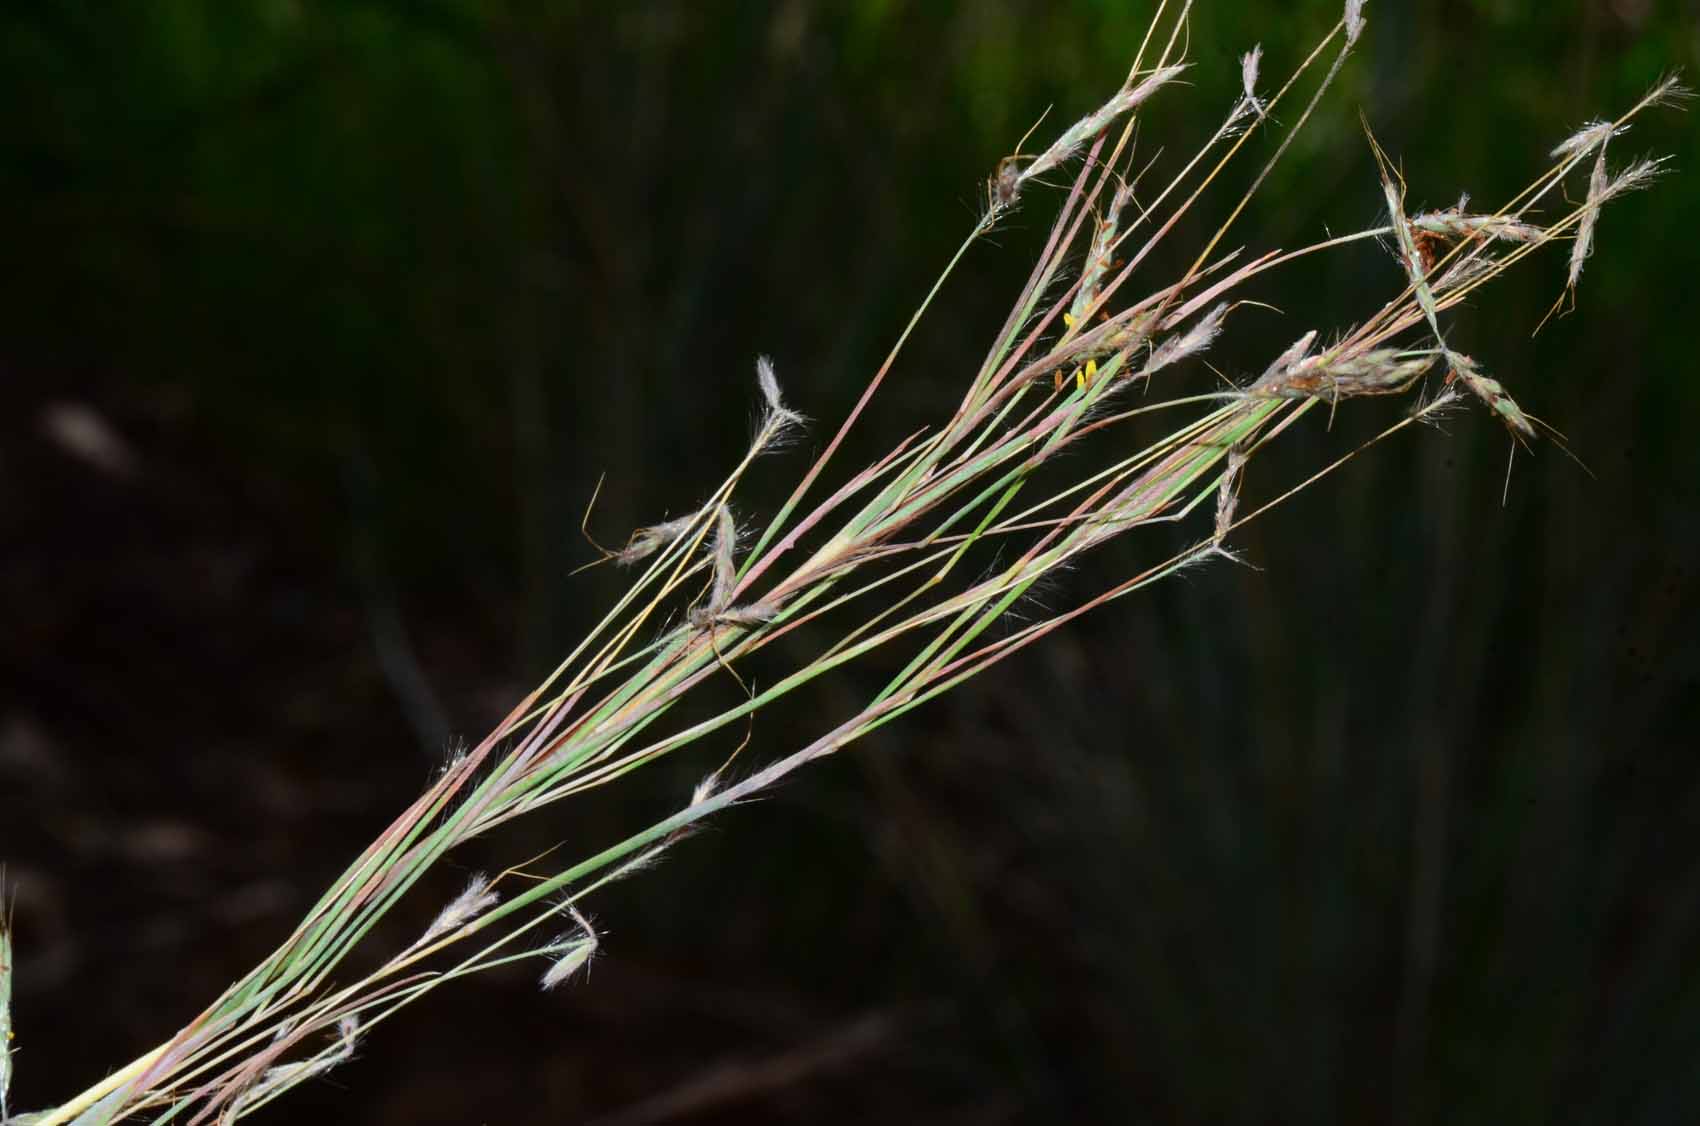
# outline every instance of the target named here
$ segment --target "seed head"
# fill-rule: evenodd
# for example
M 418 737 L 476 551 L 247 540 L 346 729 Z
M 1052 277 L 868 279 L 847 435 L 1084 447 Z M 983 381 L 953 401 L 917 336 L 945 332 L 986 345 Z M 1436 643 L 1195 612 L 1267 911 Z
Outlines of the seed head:
M 1471 357 L 1448 350 L 1446 356 L 1450 369 L 1448 381 L 1458 380 L 1493 412 L 1518 440 L 1535 439 L 1537 433 L 1530 419 L 1498 381 L 1484 375 Z
M 568 910 L 580 929 L 578 934 L 564 937 L 542 951 L 555 959 L 540 979 L 541 989 L 548 991 L 563 983 L 588 964 L 598 948 L 599 942 L 598 936 L 589 922 L 576 908 L 569 905 Z
M 1346 0 L 1344 12 L 1344 19 L 1347 47 L 1354 45 L 1362 33 L 1366 22 L 1363 13 L 1366 0 Z
M 1025 183 L 1066 162 L 1084 147 L 1115 119 L 1135 108 L 1187 69 L 1186 63 L 1161 68 L 1152 72 L 1133 87 L 1124 87 L 1101 106 L 1066 130 L 1047 150 L 1016 175 L 1013 189 L 1007 194 L 1012 202 Z M 999 181 L 1000 188 L 1004 168 L 1000 164 Z
M 1263 50 L 1260 43 L 1241 57 L 1242 95 L 1242 105 L 1262 119 L 1265 114 L 1265 105 L 1255 92 L 1259 68 Z
M 1172 335 L 1155 348 L 1139 374 L 1147 378 L 1162 369 L 1206 350 L 1220 334 L 1228 309 L 1227 303 L 1220 303 L 1202 317 L 1185 333 Z
M 758 355 L 756 367 L 758 385 L 763 401 L 763 407 L 752 448 L 752 454 L 781 448 L 807 421 L 803 415 L 785 405 L 771 358 Z
M 1544 236 L 1542 229 L 1507 216 L 1465 214 L 1462 200 L 1459 207 L 1419 214 L 1409 221 L 1416 231 L 1453 241 L 1462 241 L 1473 238 L 1521 243 L 1535 242 Z
M 1359 352 L 1326 351 L 1315 356 L 1304 355 L 1313 334 L 1308 334 L 1285 352 L 1246 392 L 1261 397 L 1337 399 L 1399 393 L 1407 389 L 1433 365 L 1433 353 L 1413 355 L 1394 349 L 1376 349 Z
M 616 564 L 627 566 L 646 558 L 662 548 L 671 544 L 687 532 L 697 519 L 695 513 L 656 525 L 638 529 L 632 535 L 626 547 L 612 554 Z
M 1225 471 L 1218 487 L 1213 546 L 1220 549 L 1232 525 L 1237 506 L 1240 481 L 1247 456 L 1243 448 L 1236 444 L 1229 452 Z
M 1595 120 L 1587 123 L 1569 137 L 1555 146 L 1551 153 L 1553 157 L 1581 156 L 1597 147 L 1603 146 L 1611 137 L 1624 130 L 1614 128 L 1612 121 Z
M 709 604 L 710 610 L 718 614 L 728 604 L 736 577 L 734 553 L 736 542 L 736 526 L 729 506 L 721 505 L 717 517 L 717 527 L 713 548 L 714 582 Z
M 484 873 L 474 873 L 463 891 L 441 910 L 419 941 L 423 944 L 464 924 L 499 902 L 499 894 L 491 890 L 491 882 Z

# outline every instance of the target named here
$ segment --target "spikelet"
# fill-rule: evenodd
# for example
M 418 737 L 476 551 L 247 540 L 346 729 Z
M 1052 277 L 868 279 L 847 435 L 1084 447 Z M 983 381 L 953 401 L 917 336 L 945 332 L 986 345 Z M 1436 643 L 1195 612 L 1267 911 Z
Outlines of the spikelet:
M 1226 468 L 1217 488 L 1217 501 L 1212 546 L 1219 553 L 1226 554 L 1223 544 L 1228 533 L 1232 526 L 1237 508 L 1240 482 L 1248 456 L 1243 447 L 1237 444 L 1229 451 Z
M 1160 68 L 1148 74 L 1135 85 L 1123 88 L 1097 109 L 1071 126 L 1047 149 L 1024 169 L 1017 170 L 1011 157 L 1001 162 L 990 186 L 991 199 L 994 207 L 1005 207 L 1014 204 L 1027 183 L 1065 163 L 1076 155 L 1114 120 L 1137 107 L 1188 68 L 1185 63 Z
M 1242 92 L 1241 105 L 1261 119 L 1266 115 L 1266 105 L 1256 94 L 1255 89 L 1263 50 L 1260 43 L 1241 57 Z
M 1445 353 L 1450 369 L 1447 382 L 1459 381 L 1498 417 L 1515 439 L 1525 441 L 1537 437 L 1533 423 L 1498 381 L 1484 375 L 1471 357 L 1450 350 Z
M 580 929 L 578 934 L 564 937 L 540 952 L 552 958 L 551 964 L 540 978 L 540 986 L 545 991 L 550 991 L 569 979 L 588 964 L 598 949 L 599 941 L 598 935 L 587 919 L 574 907 L 569 905 L 568 910 Z
M 1267 383 L 1286 373 L 1308 356 L 1312 345 L 1317 335 L 1316 330 L 1310 330 L 1291 345 L 1269 366 L 1258 381 L 1258 386 Z
M 722 504 L 717 515 L 717 527 L 713 550 L 714 583 L 711 596 L 711 606 L 717 610 L 728 604 L 736 576 L 736 571 L 734 555 L 737 536 L 735 523 L 730 507 Z
M 1399 256 L 1414 294 L 1438 342 L 1444 346 L 1444 338 L 1438 323 L 1438 305 L 1427 277 L 1427 265 L 1417 245 L 1403 207 L 1404 185 L 1402 180 L 1395 186 L 1395 177 L 1385 153 L 1370 133 L 1369 138 L 1375 156 Z
M 648 557 L 660 549 L 670 545 L 687 532 L 697 519 L 699 514 L 693 514 L 636 530 L 632 535 L 625 548 L 612 554 L 614 559 L 619 565 L 630 565 Z
M 463 925 L 499 902 L 500 896 L 491 887 L 491 882 L 484 873 L 475 873 L 468 882 L 464 890 L 442 909 L 419 940 L 419 944 L 424 944 Z
M 1601 120 L 1595 120 L 1587 123 L 1570 136 L 1553 148 L 1550 155 L 1555 158 L 1564 157 L 1582 157 L 1595 148 L 1604 145 L 1607 140 L 1622 131 L 1614 126 L 1612 122 Z
M 787 406 L 784 402 L 771 358 L 765 355 L 757 357 L 756 366 L 758 387 L 763 399 L 763 408 L 752 453 L 771 450 L 781 446 L 807 422 L 805 416 Z
M 1543 236 L 1542 229 L 1508 216 L 1466 214 L 1461 207 L 1419 214 L 1410 220 L 1411 227 L 1421 233 L 1456 242 L 1474 238 L 1519 243 L 1538 242 Z
M 1133 185 L 1125 181 L 1119 185 L 1106 214 L 1097 224 L 1088 252 L 1080 286 L 1074 298 L 1065 321 L 1071 329 L 1090 314 L 1095 303 L 1102 283 L 1112 264 L 1112 250 L 1118 234 L 1120 214 L 1132 197 Z
M 1344 11 L 1344 22 L 1347 45 L 1353 46 L 1361 35 L 1366 22 L 1363 12 L 1365 5 L 1365 0 L 1346 0 Z
M 1588 191 L 1576 237 L 1572 245 L 1567 278 L 1567 288 L 1574 290 L 1586 261 L 1592 254 L 1595 230 L 1601 206 L 1610 183 L 1606 168 L 1607 141 L 1612 134 L 1609 130 L 1598 144 L 1595 160 L 1590 174 Z
M 1247 390 L 1247 394 L 1260 397 L 1341 399 L 1355 397 L 1395 394 L 1405 391 L 1434 364 L 1433 353 L 1412 354 L 1394 349 L 1380 349 L 1343 353 L 1325 352 L 1315 356 L 1305 355 L 1314 333 L 1310 333 L 1290 348 Z
M 279 1064 L 266 1068 L 252 1084 L 231 1098 L 221 1118 L 221 1123 L 236 1121 L 244 1115 L 244 1110 L 278 1092 L 325 1073 L 353 1058 L 358 1046 L 361 1028 L 359 1016 L 347 1013 L 337 1020 L 335 1038 L 332 1043 L 306 1059 Z M 295 1028 L 293 1023 L 285 1022 L 274 1037 L 274 1053 L 280 1050 Z
M 1140 377 L 1150 377 L 1158 371 L 1206 350 L 1221 333 L 1229 305 L 1222 302 L 1213 308 L 1184 333 L 1172 335 L 1154 349 L 1139 373 Z

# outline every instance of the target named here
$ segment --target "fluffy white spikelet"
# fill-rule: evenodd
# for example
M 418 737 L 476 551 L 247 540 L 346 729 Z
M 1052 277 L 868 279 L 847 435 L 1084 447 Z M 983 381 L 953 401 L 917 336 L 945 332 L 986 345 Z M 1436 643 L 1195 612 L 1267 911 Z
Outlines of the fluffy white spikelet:
M 756 359 L 756 370 L 758 387 L 765 403 L 754 444 L 754 453 L 783 445 L 790 436 L 807 421 L 806 417 L 785 405 L 771 358 L 764 355 Z
M 736 576 L 734 557 L 737 536 L 735 522 L 729 507 L 722 505 L 718 512 L 716 533 L 713 551 L 714 581 L 709 607 L 717 613 L 727 605 Z
M 1362 33 L 1366 22 L 1363 13 L 1366 0 L 1346 0 L 1344 11 L 1344 20 L 1347 46 L 1354 45 Z
M 1585 124 L 1576 132 L 1553 148 L 1551 153 L 1552 157 L 1581 156 L 1602 145 L 1612 137 L 1624 131 L 1614 127 L 1610 121 L 1595 120 Z
M 627 566 L 646 558 L 662 548 L 669 546 L 690 529 L 698 518 L 698 514 L 693 513 L 679 518 L 636 530 L 625 548 L 613 554 L 612 558 L 620 565 Z
M 568 980 L 588 964 L 598 948 L 599 942 L 598 936 L 586 918 L 574 907 L 569 906 L 568 910 L 580 928 L 580 935 L 562 939 L 542 952 L 556 956 L 548 969 L 541 977 L 540 982 L 542 990 L 549 991 Z
M 764 355 L 757 358 L 756 364 L 758 384 L 762 394 L 770 409 L 777 410 L 783 409 L 781 393 L 771 358 Z
M 1116 118 L 1140 105 L 1159 89 L 1185 71 L 1186 63 L 1158 68 L 1133 87 L 1125 87 L 1096 110 L 1070 127 L 1042 154 L 1020 174 L 1016 188 L 1066 162 Z
M 546 991 L 553 989 L 576 974 L 578 970 L 587 964 L 595 951 L 597 944 L 593 941 L 585 941 L 574 945 L 552 963 L 540 980 L 541 988 Z
M 1263 50 L 1260 43 L 1240 58 L 1244 104 L 1261 118 L 1265 115 L 1265 105 L 1255 92 L 1261 58 Z
M 1602 192 L 1600 197 L 1602 202 L 1609 200 L 1622 193 L 1648 187 L 1652 180 L 1663 173 L 1669 157 L 1639 160 L 1625 168 L 1616 176 L 1610 182 Z
M 464 890 L 441 911 L 420 939 L 420 943 L 425 943 L 460 926 L 474 918 L 499 902 L 499 894 L 493 891 L 488 877 L 482 873 L 477 873 L 472 876 Z
M 1171 336 L 1154 350 L 1139 374 L 1147 377 L 1162 369 L 1207 349 L 1221 332 L 1228 308 L 1227 303 L 1220 303 L 1201 318 L 1185 333 Z

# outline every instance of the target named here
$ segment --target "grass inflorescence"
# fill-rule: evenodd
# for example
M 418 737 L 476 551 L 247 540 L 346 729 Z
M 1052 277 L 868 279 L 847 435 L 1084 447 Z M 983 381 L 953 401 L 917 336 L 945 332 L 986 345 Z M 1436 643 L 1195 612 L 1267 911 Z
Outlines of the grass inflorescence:
M 1444 339 L 1444 315 L 1530 253 L 1570 240 L 1566 294 L 1574 291 L 1604 204 L 1657 175 L 1657 160 L 1610 171 L 1605 150 L 1638 113 L 1681 95 L 1669 80 L 1615 120 L 1592 123 L 1553 150 L 1555 165 L 1495 210 L 1456 208 L 1407 216 L 1398 165 L 1370 138 L 1365 147 L 1387 207 L 1387 224 L 1288 251 L 1217 250 L 1359 42 L 1366 25 L 1362 0 L 1351 0 L 1334 27 L 1279 88 L 1260 89 L 1261 47 L 1240 57 L 1241 91 L 1213 134 L 1163 182 L 1143 189 L 1155 166 L 1135 167 L 1134 120 L 1184 88 L 1187 9 L 1155 19 L 1122 85 L 1034 157 L 1008 157 L 993 166 L 983 213 L 855 404 L 768 522 L 744 527 L 733 502 L 757 458 L 785 445 L 807 421 L 785 398 L 772 360 L 755 361 L 758 419 L 745 457 L 685 514 L 638 529 L 599 559 L 629 570 L 631 584 L 576 649 L 479 744 L 453 757 L 432 784 L 338 878 L 278 949 L 162 1045 L 32 1122 L 98 1124 L 140 1115 L 188 1123 L 234 1120 L 354 1057 L 360 1040 L 411 1002 L 452 979 L 518 960 L 542 963 L 541 987 L 552 990 L 582 973 L 600 942 L 580 905 L 602 885 L 643 869 L 702 821 L 881 727 L 1101 605 L 1231 549 L 1237 530 L 1352 459 L 1360 445 L 1253 508 L 1241 500 L 1262 451 L 1310 414 L 1321 422 L 1353 400 L 1409 394 L 1414 405 L 1374 441 L 1475 399 L 1519 442 L 1535 441 L 1538 428 L 1505 388 Z M 465 841 L 726 731 L 747 734 L 758 711 L 801 686 L 874 654 L 897 651 L 899 671 L 857 709 L 807 744 L 733 779 L 719 767 L 672 816 L 544 878 L 476 875 L 414 941 L 374 970 L 344 981 L 348 956 L 420 879 Z M 1062 199 L 1036 262 L 950 416 L 921 426 L 882 455 L 826 484 L 841 449 L 894 369 L 904 345 L 967 249 L 1040 196 L 1045 185 Z M 1340 326 L 1309 326 L 1254 376 L 1187 395 L 1152 398 L 1153 385 L 1193 368 L 1233 327 L 1249 283 L 1303 258 L 1378 239 L 1390 248 L 1396 297 Z M 1066 607 L 1008 626 L 1007 611 L 1085 553 L 1147 525 L 1183 526 L 1201 505 L 1199 534 L 1185 548 Z M 1187 269 L 1168 281 L 1149 278 L 1147 266 L 1259 130 L 1275 128 L 1309 81 L 1309 98 Z M 737 665 L 783 638 L 809 646 L 828 638 L 768 685 L 747 684 Z M 669 727 L 676 706 L 707 681 L 729 672 L 746 690 L 737 703 Z M 1137 450 L 1113 447 L 1122 423 L 1175 418 L 1167 433 Z M 1543 217 L 1585 166 L 1584 202 Z M 1089 442 L 1112 447 L 1107 466 L 1060 458 Z M 0 944 L 0 990 L 10 959 Z

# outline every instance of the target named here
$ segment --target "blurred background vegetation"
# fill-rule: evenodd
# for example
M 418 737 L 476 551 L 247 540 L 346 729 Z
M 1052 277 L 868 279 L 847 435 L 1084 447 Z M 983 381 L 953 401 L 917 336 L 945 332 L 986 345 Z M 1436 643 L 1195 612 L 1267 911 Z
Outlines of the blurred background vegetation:
M 57 0 L 0 16 L 0 618 L 0 854 L 18 891 L 18 1106 L 60 1099 L 167 1035 L 274 944 L 345 862 L 414 794 L 454 737 L 477 740 L 618 589 L 576 528 L 598 474 L 608 473 L 593 524 L 603 540 L 697 501 L 746 443 L 755 354 L 771 352 L 797 405 L 835 425 L 976 213 L 983 178 L 1048 105 L 1050 130 L 1094 106 L 1125 74 L 1152 5 L 1104 0 L 641 2 L 163 0 L 136 6 Z M 1562 251 L 1528 264 L 1454 317 L 1454 341 L 1569 437 L 1592 479 L 1547 443 L 1517 464 L 1502 508 L 1505 432 L 1477 412 L 1377 449 L 1245 534 L 1246 568 L 1214 566 L 1120 603 L 748 807 L 592 905 L 608 938 L 588 982 L 545 998 L 527 971 L 450 989 L 375 1033 L 359 1060 L 267 1112 L 269 1122 L 1692 1122 L 1700 1115 L 1700 461 L 1692 326 L 1700 145 L 1691 117 L 1653 114 L 1613 152 L 1674 152 L 1679 173 L 1608 211 L 1573 314 L 1529 335 L 1562 285 Z M 1691 0 L 1375 0 L 1365 47 L 1229 241 L 1264 249 L 1376 223 L 1382 204 L 1357 111 L 1404 166 L 1415 206 L 1505 199 L 1545 167 L 1546 150 L 1592 115 L 1615 116 L 1665 70 L 1700 64 L 1700 5 Z M 1018 285 L 1050 210 L 1039 194 L 949 287 L 872 413 L 867 450 L 949 412 Z M 1164 93 L 1140 130 L 1141 152 L 1187 155 L 1231 102 L 1240 51 L 1264 43 L 1266 80 L 1285 75 L 1338 16 L 1336 3 L 1211 2 L 1192 21 L 1193 87 Z M 1217 366 L 1254 372 L 1304 328 L 1345 327 L 1399 287 L 1394 263 L 1373 248 L 1306 267 L 1256 294 L 1286 315 L 1244 313 Z M 541 816 L 456 862 L 495 869 L 556 844 L 577 857 L 677 804 L 730 747 L 714 745 Z M 881 682 L 869 668 L 763 713 L 749 756 L 788 751 Z M 1292 436 L 1247 487 L 1260 500 L 1396 415 L 1377 404 Z M 1240 168 L 1148 276 L 1172 277 L 1251 174 Z M 377 941 L 408 941 L 464 875 L 450 871 Z M 1132 565 L 1112 549 L 1047 596 L 1062 606 Z M 807 452 L 762 462 L 750 502 L 770 507 Z

